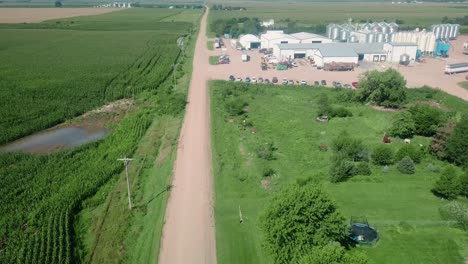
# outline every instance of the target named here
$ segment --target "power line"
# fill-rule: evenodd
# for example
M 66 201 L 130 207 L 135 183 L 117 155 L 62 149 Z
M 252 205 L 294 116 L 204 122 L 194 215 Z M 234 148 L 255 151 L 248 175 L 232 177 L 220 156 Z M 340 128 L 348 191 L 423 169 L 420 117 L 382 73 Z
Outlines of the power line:
M 133 159 L 128 158 L 124 157 L 126 158 L 116 159 L 124 162 L 126 177 L 127 188 L 128 194 L 128 203 L 129 209 L 132 209 L 131 195 L 129 182 L 128 171 L 128 166 L 129 162 L 133 160 Z

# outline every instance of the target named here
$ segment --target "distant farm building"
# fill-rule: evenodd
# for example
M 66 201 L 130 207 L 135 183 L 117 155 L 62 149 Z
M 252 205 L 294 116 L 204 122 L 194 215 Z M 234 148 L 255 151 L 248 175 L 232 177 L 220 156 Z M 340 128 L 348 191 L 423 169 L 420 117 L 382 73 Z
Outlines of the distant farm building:
M 268 27 L 266 28 L 274 26 L 274 19 L 269 19 L 271 20 L 263 21 L 260 23 L 262 27 Z
M 260 48 L 261 44 L 261 40 L 256 36 L 251 34 L 248 34 L 240 36 L 239 41 L 240 44 L 246 49 L 253 49 Z
M 291 34 L 289 35 L 299 40 L 299 43 L 330 43 L 333 41 L 332 40 L 326 37 L 319 35 L 311 33 L 303 32 L 299 32 L 301 33 L 297 33 Z

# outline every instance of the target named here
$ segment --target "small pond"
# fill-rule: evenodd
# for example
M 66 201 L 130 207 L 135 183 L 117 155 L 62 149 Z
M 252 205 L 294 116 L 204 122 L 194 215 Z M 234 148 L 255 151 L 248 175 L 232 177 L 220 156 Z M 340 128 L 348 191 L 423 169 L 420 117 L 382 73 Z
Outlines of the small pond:
M 75 147 L 104 138 L 107 135 L 108 131 L 102 128 L 89 130 L 91 129 L 79 127 L 61 127 L 47 130 L 28 136 L 8 144 L 4 146 L 0 147 L 0 151 L 5 152 L 15 152 L 19 151 L 33 153 L 48 153 L 61 150 L 68 149 Z

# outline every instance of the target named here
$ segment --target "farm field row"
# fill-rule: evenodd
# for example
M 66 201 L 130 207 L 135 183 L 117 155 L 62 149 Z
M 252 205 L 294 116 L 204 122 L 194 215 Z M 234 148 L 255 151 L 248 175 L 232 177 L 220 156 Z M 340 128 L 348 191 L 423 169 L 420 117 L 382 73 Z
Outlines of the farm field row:
M 111 133 L 103 140 L 74 149 L 49 155 L 32 155 L 16 153 L 0 153 L 0 176 L 2 180 L 0 206 L 0 263 L 62 263 L 89 262 L 102 263 L 101 255 L 92 253 L 94 249 L 115 253 L 119 251 L 115 259 L 134 259 L 141 256 L 146 262 L 156 259 L 154 248 L 158 246 L 167 192 L 157 197 L 149 197 L 167 186 L 174 156 L 173 149 L 183 115 L 189 77 L 191 70 L 191 51 L 183 54 L 177 44 L 178 37 L 187 36 L 184 43 L 188 43 L 197 17 L 190 11 L 186 11 L 193 20 L 187 19 L 183 22 L 160 22 L 169 15 L 179 15 L 180 11 L 132 9 L 93 17 L 84 17 L 24 25 L 1 25 L 0 34 L 0 77 L 1 100 L 6 103 L 0 106 L 0 127 L 2 131 L 2 143 L 70 119 L 84 112 L 120 98 L 132 98 L 134 103 L 122 121 L 111 128 Z M 124 211 L 127 207 L 126 199 L 119 199 L 123 164 L 116 159 L 136 154 L 132 189 L 136 207 L 132 212 Z M 106 205 L 117 211 L 122 218 L 106 217 Z M 139 247 L 122 247 L 122 243 L 132 244 L 135 240 L 146 244 L 146 251 Z M 145 214 L 159 216 L 159 222 L 148 224 Z M 109 228 L 120 236 L 100 236 Z M 150 232 L 143 234 L 135 231 L 142 226 Z M 115 230 L 115 224 L 127 228 Z M 180 82 L 176 89 L 173 83 L 176 79 Z M 137 225 L 129 225 L 130 218 Z M 110 261 L 107 253 L 105 261 Z M 172 67 L 177 62 L 180 66 Z
M 335 184 L 328 181 L 331 153 L 318 149 L 321 144 L 329 145 L 344 130 L 354 137 L 362 140 L 371 150 L 382 143 L 382 136 L 389 128 L 396 112 L 375 110 L 369 106 L 345 101 L 351 91 L 302 86 L 248 85 L 234 82 L 212 81 L 211 86 L 211 109 L 215 194 L 215 208 L 218 261 L 222 263 L 271 263 L 271 259 L 262 247 L 263 240 L 260 230 L 259 215 L 268 206 L 271 196 L 286 185 L 301 179 L 311 178 L 321 183 L 339 206 L 340 210 L 347 219 L 363 216 L 380 232 L 380 239 L 375 247 L 353 249 L 364 251 L 374 263 L 461 263 L 467 254 L 468 242 L 464 231 L 452 227 L 439 216 L 439 208 L 448 202 L 435 197 L 430 191 L 440 174 L 427 170 L 428 163 L 441 168 L 447 165 L 429 155 L 425 156 L 413 175 L 403 175 L 392 165 L 385 174 L 380 166 L 371 165 L 372 176 L 357 176 L 346 182 Z M 446 108 L 459 114 L 466 111 L 466 102 L 441 92 L 424 89 L 409 89 L 409 104 L 418 101 L 437 101 Z M 317 122 L 315 118 L 318 107 L 317 100 L 321 94 L 327 94 L 332 104 L 345 106 L 354 116 L 345 118 L 334 118 L 326 123 Z M 274 159 L 266 161 L 258 156 L 258 149 L 271 143 L 275 146 Z M 410 144 L 427 146 L 430 142 L 429 138 L 415 137 Z M 240 115 L 233 114 L 239 102 L 246 103 L 245 113 Z M 395 151 L 404 145 L 403 140 L 394 139 L 391 146 Z M 239 210 L 241 210 L 244 222 L 239 224 Z
M 413 27 L 426 27 L 432 24 L 436 24 L 441 23 L 442 17 L 447 16 L 450 18 L 461 17 L 465 16 L 467 12 L 467 6 L 458 4 L 443 4 L 435 3 L 413 4 L 361 3 L 296 3 L 293 5 L 285 3 L 235 3 L 223 5 L 239 6 L 246 7 L 248 10 L 240 11 L 222 11 L 212 10 L 210 17 L 210 22 L 214 21 L 218 19 L 224 19 L 248 17 L 256 17 L 264 20 L 275 19 L 275 24 L 286 26 L 288 21 L 295 21 L 306 25 L 336 23 L 347 23 L 349 18 L 352 18 L 354 22 L 374 20 L 372 21 L 380 21 L 384 20 L 391 21 L 398 19 L 403 21 L 402 27 L 408 26 Z
M 49 8 L 45 7 L 43 8 L 0 8 L 0 23 L 34 23 L 41 22 L 45 20 L 56 19 L 71 17 L 97 15 L 117 11 L 122 9 L 112 8 L 101 9 L 91 8 Z

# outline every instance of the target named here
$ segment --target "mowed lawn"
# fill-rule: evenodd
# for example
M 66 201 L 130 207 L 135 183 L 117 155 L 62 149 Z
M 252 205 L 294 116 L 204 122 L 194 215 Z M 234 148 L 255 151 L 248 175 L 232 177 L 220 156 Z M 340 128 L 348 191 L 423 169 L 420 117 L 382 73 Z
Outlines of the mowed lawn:
M 438 210 L 446 202 L 435 197 L 430 191 L 439 174 L 425 169 L 430 162 L 441 168 L 446 165 L 427 155 L 417 167 L 415 175 L 403 175 L 398 172 L 395 165 L 391 166 L 389 172 L 384 174 L 381 167 L 372 166 L 373 176 L 357 176 L 345 183 L 333 184 L 328 181 L 331 152 L 320 152 L 319 144 L 329 144 L 344 129 L 354 137 L 362 139 L 370 149 L 380 144 L 384 133 L 390 126 L 395 113 L 375 110 L 368 106 L 349 103 L 340 103 L 352 111 L 353 117 L 334 119 L 327 123 L 319 123 L 315 121 L 319 93 L 327 93 L 336 106 L 339 98 L 344 98 L 344 93 L 325 88 L 253 85 L 240 96 L 248 103 L 246 117 L 228 117 L 222 95 L 238 84 L 218 81 L 211 83 L 212 132 L 215 188 L 215 207 L 218 259 L 219 263 L 272 263 L 262 247 L 262 236 L 258 220 L 259 214 L 268 204 L 270 196 L 281 187 L 298 179 L 311 177 L 319 180 L 337 203 L 342 213 L 348 220 L 353 216 L 364 216 L 380 231 L 380 240 L 375 247 L 356 249 L 364 250 L 375 263 L 441 263 L 461 263 L 464 256 L 468 255 L 468 236 L 460 230 L 450 227 L 448 222 L 441 219 Z M 454 111 L 465 111 L 466 105 L 463 101 L 437 92 L 411 91 L 411 97 L 426 99 L 430 97 L 449 106 Z M 256 149 L 264 143 L 273 143 L 277 148 L 274 161 L 266 161 L 257 157 Z M 430 139 L 419 137 L 413 139 L 411 144 L 429 145 Z M 263 178 L 265 168 L 272 168 L 277 174 L 270 178 Z M 395 138 L 391 146 L 396 150 L 405 143 Z M 245 223 L 239 224 L 239 206 Z M 255 128 L 243 129 L 244 120 Z
M 404 20 L 402 26 L 427 26 L 433 24 L 441 23 L 442 17 L 447 16 L 450 18 L 462 17 L 468 13 L 468 6 L 459 4 L 437 3 L 411 4 L 369 3 L 334 3 L 296 3 L 292 5 L 288 3 L 243 3 L 223 4 L 226 6 L 239 6 L 247 8 L 247 10 L 239 11 L 221 11 L 213 10 L 210 14 L 210 20 L 249 17 L 256 17 L 262 19 L 275 19 L 277 24 L 283 20 L 283 24 L 286 19 L 306 24 L 348 23 L 348 18 L 352 18 L 354 22 L 365 20 L 381 21 L 385 19 L 392 22 L 396 19 Z

